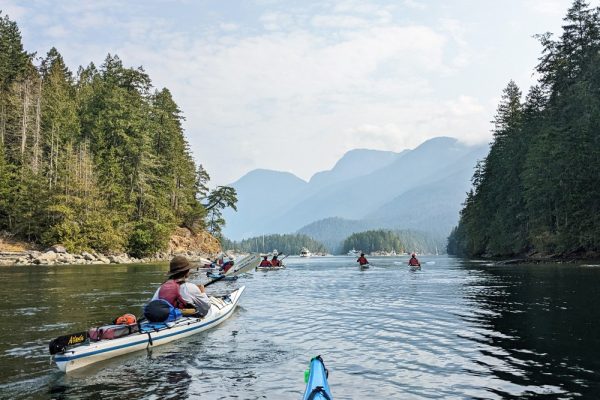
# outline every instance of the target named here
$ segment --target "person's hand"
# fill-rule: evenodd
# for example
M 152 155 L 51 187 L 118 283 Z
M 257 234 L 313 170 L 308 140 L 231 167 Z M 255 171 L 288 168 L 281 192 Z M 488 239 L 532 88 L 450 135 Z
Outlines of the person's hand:
M 204 286 L 205 285 L 199 284 L 197 285 L 199 289 L 202 292 L 200 293 L 205 293 L 205 289 Z

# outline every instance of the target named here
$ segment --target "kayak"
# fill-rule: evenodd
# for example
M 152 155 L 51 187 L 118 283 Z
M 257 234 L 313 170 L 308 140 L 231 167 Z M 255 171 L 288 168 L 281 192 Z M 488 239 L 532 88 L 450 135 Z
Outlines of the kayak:
M 303 400 L 329 400 L 333 399 L 328 383 L 328 372 L 320 355 L 311 359 L 310 366 L 308 373 L 308 377 L 305 379 L 307 384 L 303 398 Z
M 359 268 L 362 270 L 368 269 L 370 268 L 370 264 L 366 263 L 368 264 L 359 265 Z
M 211 307 L 206 316 L 201 318 L 193 317 L 182 317 L 173 322 L 161 323 L 151 323 L 147 322 L 139 324 L 139 331 L 131 334 L 114 339 L 104 339 L 97 341 L 92 341 L 82 335 L 82 343 L 74 346 L 67 345 L 52 354 L 52 359 L 60 370 L 67 373 L 80 368 L 125 354 L 144 349 L 162 345 L 181 338 L 196 334 L 214 327 L 229 318 L 233 313 L 245 288 L 243 286 L 223 297 L 210 297 Z M 69 343 L 78 342 L 78 337 L 69 338 Z M 52 352 L 53 341 L 50 346 Z
M 265 267 L 267 266 L 262 267 L 260 266 L 256 267 L 256 271 L 272 271 L 281 270 L 287 268 L 283 265 L 281 266 L 277 266 Z
M 237 280 L 239 276 L 235 275 L 230 276 L 212 272 L 207 272 L 206 276 L 209 278 L 213 279 L 217 279 L 225 281 L 230 281 Z

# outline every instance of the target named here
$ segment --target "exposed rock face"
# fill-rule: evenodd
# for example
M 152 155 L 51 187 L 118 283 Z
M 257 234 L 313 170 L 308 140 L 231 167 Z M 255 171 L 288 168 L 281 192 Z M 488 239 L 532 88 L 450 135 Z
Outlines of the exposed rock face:
M 0 265 L 25 265 L 90 264 L 122 264 L 156 262 L 168 262 L 175 254 L 184 255 L 192 261 L 199 261 L 206 262 L 205 257 L 219 253 L 221 249 L 218 240 L 206 232 L 195 234 L 185 228 L 177 228 L 170 240 L 168 251 L 155 254 L 150 257 L 139 259 L 124 253 L 105 255 L 84 251 L 78 254 L 71 254 L 61 245 L 54 245 L 42 252 L 33 250 L 31 245 L 26 243 L 14 244 L 8 247 L 6 238 L 11 236 L 0 234 Z
M 171 237 L 169 244 L 169 254 L 215 254 L 221 251 L 221 249 L 219 241 L 207 232 L 201 232 L 197 234 L 193 234 L 188 228 L 177 228 Z

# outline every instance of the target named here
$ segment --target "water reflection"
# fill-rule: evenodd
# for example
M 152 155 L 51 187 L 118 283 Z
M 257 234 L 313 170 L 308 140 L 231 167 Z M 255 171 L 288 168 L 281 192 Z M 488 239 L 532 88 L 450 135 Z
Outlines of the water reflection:
M 471 305 L 471 313 L 461 316 L 470 328 L 459 334 L 476 344 L 481 355 L 475 362 L 483 368 L 477 371 L 466 370 L 470 374 L 491 372 L 498 383 L 486 388 L 489 392 L 506 399 L 531 398 L 597 398 L 600 394 L 600 363 L 596 357 L 600 349 L 599 325 L 600 309 L 594 305 L 598 299 L 599 275 L 597 271 L 574 266 L 555 265 L 477 267 L 467 266 L 470 275 L 475 278 L 465 283 L 465 297 Z

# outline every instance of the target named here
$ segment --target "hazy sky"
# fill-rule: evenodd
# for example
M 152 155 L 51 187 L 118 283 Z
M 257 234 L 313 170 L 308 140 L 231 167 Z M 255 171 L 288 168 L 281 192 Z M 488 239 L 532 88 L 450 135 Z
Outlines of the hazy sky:
M 490 122 L 503 89 L 511 78 L 525 91 L 535 80 L 533 73 L 541 48 L 532 35 L 549 31 L 558 33 L 570 0 L 458 0 L 332 1 L 217 0 L 143 1 L 0 0 L 0 8 L 20 25 L 25 48 L 42 56 L 54 45 L 74 72 L 79 65 L 101 64 L 108 53 L 118 54 L 126 66 L 144 66 L 157 88 L 169 87 L 186 118 L 184 126 L 195 158 L 209 170 L 213 185 L 231 183 L 254 167 L 290 171 L 304 179 L 321 170 L 329 169 L 345 152 L 356 147 L 397 151 L 414 147 L 432 136 L 452 136 L 473 144 L 490 141 Z

